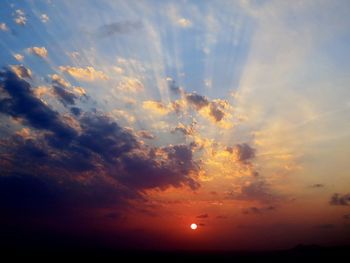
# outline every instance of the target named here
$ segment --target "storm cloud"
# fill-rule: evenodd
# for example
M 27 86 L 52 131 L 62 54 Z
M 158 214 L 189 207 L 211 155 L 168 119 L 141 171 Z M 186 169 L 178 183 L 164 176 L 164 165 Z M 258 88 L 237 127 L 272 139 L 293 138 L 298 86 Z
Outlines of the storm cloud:
M 122 127 L 108 116 L 94 112 L 84 112 L 80 109 L 75 110 L 79 129 L 74 128 L 67 124 L 59 112 L 55 111 L 36 97 L 30 84 L 11 71 L 7 70 L 2 72 L 0 85 L 1 89 L 0 112 L 10 117 L 22 119 L 22 123 L 30 128 L 32 136 L 28 138 L 15 134 L 5 140 L 1 140 L 1 149 L 0 154 L 2 170 L 0 185 L 2 190 L 0 196 L 0 203 L 3 208 L 20 211 L 20 206 L 35 207 L 42 209 L 49 206 L 53 208 L 62 207 L 62 203 L 72 205 L 94 204 L 99 205 L 113 204 L 123 206 L 127 204 L 129 199 L 137 199 L 141 200 L 145 197 L 143 190 L 152 188 L 165 189 L 169 187 L 178 187 L 187 186 L 192 189 L 198 188 L 199 184 L 196 180 L 195 175 L 199 168 L 193 158 L 191 146 L 183 144 L 160 147 L 149 147 L 140 142 L 137 136 L 131 131 Z M 73 104 L 74 98 L 67 98 L 65 93 L 60 93 L 59 99 L 64 100 L 66 104 Z M 37 189 L 32 194 L 31 189 Z M 20 200 L 26 200 L 23 204 Z

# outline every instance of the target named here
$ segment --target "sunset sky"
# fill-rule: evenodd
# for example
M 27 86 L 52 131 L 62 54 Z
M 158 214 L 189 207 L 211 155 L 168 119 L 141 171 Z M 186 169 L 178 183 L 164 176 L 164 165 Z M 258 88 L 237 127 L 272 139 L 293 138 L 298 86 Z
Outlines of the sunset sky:
M 104 246 L 116 248 L 165 250 L 264 250 L 288 248 L 301 244 L 336 245 L 350 244 L 350 2 L 346 0 L 271 1 L 267 0 L 167 1 L 147 0 L 143 1 L 67 0 L 23 1 L 3 0 L 0 6 L 0 231 L 9 230 L 8 242 L 29 242 L 34 235 L 44 234 L 78 240 L 92 240 Z M 198 224 L 196 231 L 190 228 L 192 223 Z

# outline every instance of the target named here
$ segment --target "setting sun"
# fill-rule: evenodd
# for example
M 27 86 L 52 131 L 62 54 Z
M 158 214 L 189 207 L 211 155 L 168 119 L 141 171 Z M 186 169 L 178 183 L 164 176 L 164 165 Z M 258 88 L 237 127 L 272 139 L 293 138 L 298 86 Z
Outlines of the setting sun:
M 192 223 L 190 227 L 191 227 L 192 230 L 196 230 L 197 228 L 197 224 L 193 223 Z

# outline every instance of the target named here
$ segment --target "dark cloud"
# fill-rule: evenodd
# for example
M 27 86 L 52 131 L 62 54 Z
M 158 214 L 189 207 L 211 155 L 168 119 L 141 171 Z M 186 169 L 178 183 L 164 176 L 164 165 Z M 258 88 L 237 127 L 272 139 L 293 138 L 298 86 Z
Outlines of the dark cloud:
M 76 131 L 61 121 L 58 113 L 50 108 L 39 99 L 35 97 L 29 83 L 21 79 L 14 73 L 10 71 L 5 71 L 0 73 L 0 85 L 8 95 L 9 97 L 2 98 L 0 101 L 0 112 L 16 118 L 22 118 L 26 123 L 34 128 L 41 130 L 46 130 L 55 133 L 58 137 L 63 138 L 70 139 L 76 135 Z
M 9 71 L 3 71 L 1 75 L 0 86 L 6 94 L 0 101 L 0 111 L 4 114 L 14 117 L 23 119 L 24 124 L 33 127 L 33 136 L 26 138 L 18 135 L 14 135 L 0 140 L 0 163 L 1 167 L 0 196 L 1 207 L 19 212 L 22 206 L 35 207 L 44 211 L 50 211 L 62 207 L 81 206 L 102 207 L 108 205 L 113 205 L 120 208 L 129 206 L 128 200 L 134 199 L 142 200 L 146 197 L 143 191 L 152 188 L 165 189 L 169 187 L 187 186 L 194 190 L 200 186 L 194 177 L 199 168 L 193 158 L 191 145 L 171 145 L 159 148 L 151 148 L 138 141 L 138 137 L 129 130 L 121 127 L 111 118 L 96 112 L 82 112 L 77 107 L 80 117 L 76 120 L 79 125 L 79 131 L 67 125 L 59 113 L 55 111 L 35 97 L 30 84 Z
M 266 207 L 251 207 L 243 209 L 242 212 L 244 214 L 262 214 L 268 212 L 275 211 L 276 209 L 276 207 L 272 206 L 268 206 Z
M 350 220 L 350 214 L 347 214 L 343 216 L 344 219 L 349 220 Z
M 196 216 L 196 218 L 203 219 L 205 219 L 209 217 L 209 215 L 207 214 L 203 214 Z
M 255 158 L 255 149 L 250 146 L 250 145 L 246 143 L 241 143 L 243 144 L 238 144 L 234 147 L 227 147 L 226 150 L 231 153 L 236 153 L 238 161 L 239 161 L 242 163 L 246 164 L 250 163 L 251 160 Z
M 143 24 L 139 21 L 119 21 L 121 22 L 116 22 L 108 24 L 103 25 L 99 27 L 96 33 L 97 38 L 98 37 L 107 37 L 112 36 L 116 34 L 124 34 L 131 33 L 138 30 L 142 28 Z
M 83 147 L 97 154 L 102 157 L 105 161 L 110 162 L 116 162 L 116 159 L 122 155 L 134 149 L 139 147 L 138 143 L 135 137 L 130 133 L 122 128 L 108 117 L 104 116 L 92 115 L 87 115 L 82 117 L 80 121 L 81 128 L 84 129 L 82 133 L 77 139 L 79 146 Z
M 53 85 L 53 89 L 54 93 L 59 99 L 61 103 L 65 106 L 70 105 L 74 105 L 77 98 L 77 96 L 73 93 L 69 91 L 65 88 L 61 86 L 57 85 Z
M 152 150 L 143 154 L 134 154 L 124 155 L 121 160 L 122 165 L 118 176 L 119 180 L 125 184 L 134 188 L 140 189 L 155 188 L 163 189 L 170 186 L 177 187 L 188 185 L 191 189 L 195 189 L 199 187 L 199 184 L 191 176 L 191 174 L 197 172 L 198 168 L 193 159 L 191 147 L 186 145 L 175 145 L 157 149 L 162 153 L 162 157 L 155 158 Z
M 330 203 L 331 205 L 348 206 L 350 203 L 350 194 L 343 194 L 335 193 L 331 196 Z
M 185 92 L 184 91 L 184 90 L 177 85 L 175 81 L 176 80 L 170 79 L 168 80 L 168 84 L 169 90 L 170 90 L 172 94 L 176 95 L 180 95 Z
M 179 132 L 184 134 L 185 135 L 193 135 L 194 133 L 194 129 L 193 127 L 194 123 L 193 123 L 189 126 L 185 126 L 185 125 L 181 123 L 170 132 L 174 133 Z
M 11 66 L 12 71 L 18 76 L 22 78 L 26 78 L 31 79 L 31 74 L 32 76 L 31 70 L 22 65 L 13 65 L 15 66 Z
M 219 122 L 224 118 L 225 114 L 224 110 L 222 108 L 218 103 L 212 102 L 210 104 L 210 114 L 215 121 L 218 122 Z
M 229 216 L 219 215 L 215 217 L 217 218 L 215 219 L 227 219 L 228 217 Z
M 72 114 L 76 116 L 80 116 L 82 111 L 81 110 L 80 108 L 76 107 L 71 107 L 70 110 Z
M 237 152 L 237 156 L 239 161 L 243 163 L 249 163 L 254 157 L 255 159 L 255 149 L 250 146 L 249 144 L 245 143 L 241 144 L 237 144 L 235 147 L 235 148 Z
M 318 183 L 316 184 L 314 184 L 309 187 L 313 188 L 321 188 L 326 187 L 322 184 Z
M 204 107 L 209 105 L 209 100 L 204 96 L 198 94 L 194 92 L 192 93 L 187 93 L 186 96 L 186 100 L 187 102 L 198 110 L 199 110 Z
M 137 134 L 142 138 L 147 139 L 153 139 L 156 137 L 150 132 L 145 130 L 141 130 L 140 132 L 139 130 Z
M 259 179 L 255 176 L 254 180 L 248 181 L 242 184 L 240 191 L 233 191 L 226 193 L 226 197 L 230 199 L 241 200 L 256 200 L 262 202 L 271 202 L 276 200 L 280 198 L 280 197 L 273 193 L 269 185 L 263 179 Z

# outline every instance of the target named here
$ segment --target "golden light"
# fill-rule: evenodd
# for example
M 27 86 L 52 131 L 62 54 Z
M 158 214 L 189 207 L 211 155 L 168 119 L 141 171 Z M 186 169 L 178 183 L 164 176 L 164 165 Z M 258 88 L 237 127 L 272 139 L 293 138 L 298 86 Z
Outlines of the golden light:
M 196 230 L 197 228 L 197 224 L 193 223 L 192 223 L 190 227 L 191 227 L 192 230 Z

